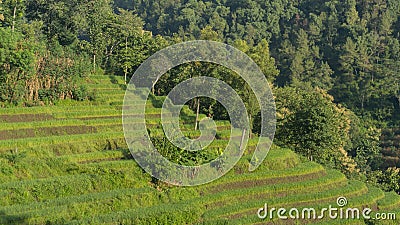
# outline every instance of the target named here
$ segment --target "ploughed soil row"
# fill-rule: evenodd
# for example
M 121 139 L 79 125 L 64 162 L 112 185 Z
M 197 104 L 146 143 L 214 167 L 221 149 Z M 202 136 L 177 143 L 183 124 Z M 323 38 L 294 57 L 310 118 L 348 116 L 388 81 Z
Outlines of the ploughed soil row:
M 0 121 L 2 122 L 9 123 L 28 122 L 42 121 L 53 120 L 55 119 L 52 115 L 48 114 L 20 114 L 18 115 L 0 115 Z
M 281 190 L 279 191 L 271 192 L 255 194 L 247 195 L 238 197 L 238 202 L 246 202 L 261 199 L 281 198 L 286 197 L 290 195 L 303 193 L 302 190 Z M 321 189 L 332 188 L 331 184 L 322 184 L 314 187 L 310 187 L 306 190 L 309 192 L 313 191 L 316 192 L 321 191 Z M 206 209 L 211 210 L 215 208 L 224 207 L 227 205 L 225 200 L 222 201 L 211 203 L 212 208 L 208 209 L 209 205 L 206 205 Z M 245 215 L 248 216 L 248 214 L 249 211 L 238 213 L 228 216 L 231 219 L 236 219 L 240 218 Z M 340 181 L 335 184 L 337 189 L 337 187 L 342 187 L 346 185 L 347 185 L 347 181 Z M 304 203 L 295 203 L 293 206 L 299 207 L 304 206 Z M 321 203 L 323 203 L 327 200 L 321 200 Z
M 382 146 L 381 154 L 382 152 L 384 162 L 382 166 L 382 169 L 386 169 L 390 167 L 400 167 L 400 128 L 387 128 L 389 129 L 385 129 L 382 131 L 381 142 L 381 148 Z
M 384 161 L 385 162 L 383 168 L 386 169 L 390 167 L 395 167 L 399 168 L 400 166 L 400 157 L 387 156 L 383 156 L 382 158 Z
M 120 119 L 123 117 L 121 116 L 96 116 L 98 117 L 93 117 L 77 118 L 78 119 L 84 121 L 93 120 L 108 119 Z
M 126 158 L 124 157 L 115 157 L 113 158 L 105 158 L 97 159 L 82 161 L 78 162 L 78 164 L 89 164 L 94 163 L 107 162 L 118 161 L 123 160 Z
M 12 130 L 8 130 L 0 131 L 0 140 L 19 139 L 39 137 L 52 136 L 73 135 L 77 134 L 96 133 L 97 131 L 96 127 L 90 126 L 62 126 L 60 127 L 50 127 L 34 128 L 24 129 Z
M 93 116 L 87 117 L 75 118 L 77 119 L 85 121 L 87 120 L 102 119 L 122 119 L 122 113 L 121 111 L 121 115 L 115 116 Z M 146 114 L 145 117 L 147 119 L 161 119 L 161 114 Z M 143 117 L 143 115 L 137 114 L 133 115 L 126 116 L 129 117 L 131 119 L 138 118 L 138 119 Z M 166 114 L 167 117 L 171 115 L 172 114 Z
M 316 172 L 303 175 L 286 176 L 284 177 L 270 178 L 254 180 L 247 180 L 239 181 L 231 183 L 223 183 L 219 185 L 213 187 L 207 190 L 207 194 L 214 194 L 220 192 L 222 191 L 220 190 L 230 190 L 239 189 L 252 188 L 258 186 L 270 185 L 275 184 L 287 183 L 292 182 L 290 183 L 300 182 L 305 180 L 309 180 L 316 179 L 323 176 L 326 176 L 326 172 L 325 170 L 321 170 Z

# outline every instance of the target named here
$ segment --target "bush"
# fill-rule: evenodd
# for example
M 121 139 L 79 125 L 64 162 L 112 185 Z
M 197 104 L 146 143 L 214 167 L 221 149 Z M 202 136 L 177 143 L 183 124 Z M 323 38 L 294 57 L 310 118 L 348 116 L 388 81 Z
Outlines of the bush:
M 276 90 L 277 120 L 277 127 L 276 138 L 278 142 L 295 150 L 296 152 L 325 165 L 339 169 L 345 173 L 351 173 L 356 172 L 356 164 L 353 159 L 349 157 L 344 149 L 349 140 L 349 133 L 351 120 L 349 117 L 349 111 L 343 107 L 334 103 L 333 98 L 323 90 L 316 88 L 312 88 L 305 85 L 301 87 L 292 87 L 280 88 Z
M 83 101 L 87 99 L 88 97 L 88 92 L 86 87 L 82 85 L 80 86 L 79 87 L 74 89 L 73 91 L 72 89 L 72 98 L 75 100 L 79 101 Z

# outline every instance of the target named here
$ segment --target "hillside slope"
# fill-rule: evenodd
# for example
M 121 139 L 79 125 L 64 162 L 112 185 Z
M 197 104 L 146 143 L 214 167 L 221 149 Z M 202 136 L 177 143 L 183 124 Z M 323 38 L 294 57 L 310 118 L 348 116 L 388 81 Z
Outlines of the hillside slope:
M 258 224 L 270 223 L 275 224 L 332 223 L 365 224 L 365 220 L 298 220 L 258 219 L 257 210 L 266 203 L 271 207 L 296 207 L 300 209 L 307 207 L 325 208 L 330 205 L 337 206 L 336 199 L 342 196 L 347 198 L 349 207 L 369 207 L 376 211 L 395 212 L 400 220 L 400 196 L 371 187 L 361 182 L 349 180 L 338 171 L 325 169 L 321 165 L 303 160 L 292 151 L 274 146 L 260 168 L 253 172 L 247 170 L 251 155 L 246 154 L 226 176 L 207 185 L 187 188 L 155 185 L 151 177 L 142 170 L 131 157 L 124 140 L 121 117 L 124 89 L 123 81 L 120 77 L 108 76 L 92 76 L 88 81 L 89 88 L 96 91 L 98 96 L 95 102 L 64 102 L 55 106 L 27 108 L 0 109 L 0 120 L 2 124 L 0 128 L 0 224 Z M 154 106 L 156 99 L 148 102 L 146 120 L 149 127 L 159 129 L 161 109 Z M 219 140 L 215 141 L 209 148 L 217 150 L 226 143 L 226 136 L 230 128 L 229 123 L 225 121 L 217 121 Z M 183 126 L 188 136 L 196 136 L 196 132 L 191 131 L 190 121 L 194 121 L 195 115 L 186 115 L 187 126 Z M 252 152 L 256 139 L 250 140 L 246 153 Z M 400 224 L 399 220 L 381 224 Z

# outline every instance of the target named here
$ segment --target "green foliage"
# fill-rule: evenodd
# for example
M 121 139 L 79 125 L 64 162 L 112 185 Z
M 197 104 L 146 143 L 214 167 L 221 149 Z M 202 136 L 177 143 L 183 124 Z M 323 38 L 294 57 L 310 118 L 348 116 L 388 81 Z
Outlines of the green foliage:
M 365 2 L 352 1 L 318 2 L 307 0 L 296 2 L 283 0 L 265 1 L 252 0 L 231 2 L 227 1 L 165 1 L 161 3 L 150 0 L 136 2 L 129 4 L 125 1 L 120 0 L 115 2 L 116 6 L 135 10 L 145 23 L 145 29 L 149 30 L 156 34 L 178 37 L 184 41 L 194 39 L 222 40 L 228 43 L 234 44 L 242 40 L 251 47 L 263 45 L 265 39 L 270 46 L 271 55 L 275 58 L 280 74 L 272 77 L 278 85 L 283 85 L 301 81 L 331 92 L 335 98 L 357 113 L 367 113 L 380 120 L 390 120 L 397 115 L 400 105 L 398 76 L 399 42 L 397 37 L 398 17 L 400 13 L 398 3 L 394 1 L 369 1 Z M 268 56 L 263 57 L 261 52 L 257 52 L 254 58 L 260 66 L 264 67 L 263 61 L 258 59 L 268 60 Z M 247 52 L 248 48 L 244 47 L 243 51 Z
M 280 142 L 291 147 L 297 152 L 313 160 L 342 169 L 344 171 L 353 172 L 355 166 L 351 159 L 348 158 L 344 148 L 349 140 L 350 119 L 345 109 L 334 103 L 332 97 L 319 89 L 303 87 L 288 87 L 277 89 L 275 93 L 277 97 L 276 101 L 278 114 L 278 120 L 276 136 Z
M 181 149 L 175 146 L 163 135 L 157 135 L 152 134 L 152 142 L 156 149 L 159 149 L 161 155 L 162 155 L 172 162 L 182 165 L 192 166 L 197 165 L 201 165 L 209 162 L 217 158 L 220 154 L 218 149 L 208 148 L 197 152 L 193 152 Z
M 89 73 L 88 64 L 85 60 L 85 56 L 76 54 L 61 46 L 56 43 L 48 48 L 53 49 L 53 53 L 45 53 L 40 59 L 39 57 L 40 62 L 38 65 L 35 77 L 36 79 L 29 83 L 28 87 L 31 94 L 31 98 L 34 100 L 39 100 L 52 103 L 59 99 L 65 99 L 69 98 L 81 101 L 82 100 L 87 99 L 89 94 L 84 86 L 78 84 Z M 36 96 L 32 93 L 37 93 Z M 55 53 L 54 50 L 58 50 Z
M 361 172 L 367 172 L 379 169 L 382 163 L 381 160 L 380 150 L 381 150 L 380 144 L 381 130 L 377 128 L 377 126 L 373 124 L 373 122 L 366 119 L 367 118 L 361 119 L 354 115 L 351 115 L 351 128 L 349 133 L 350 137 L 350 141 L 346 149 L 349 153 L 354 159 L 358 166 Z
M 388 192 L 393 191 L 399 194 L 400 194 L 400 169 L 398 168 L 389 168 L 385 171 L 375 171 L 369 174 L 368 180 L 379 187 Z
M 12 151 L 8 154 L 4 155 L 3 157 L 8 160 L 8 162 L 12 165 L 18 164 L 20 161 L 26 157 L 26 152 L 20 152 L 19 154 L 18 149 L 17 149 L 13 151 Z
M 0 21 L 4 21 L 5 17 L 4 19 L 3 9 L 4 11 L 3 7 L 3 3 L 4 2 L 0 1 Z
M 33 49 L 27 42 L 22 33 L 14 32 L 9 28 L 0 27 L 0 98 L 0 102 L 8 102 L 14 104 L 19 103 L 20 99 L 24 97 L 26 93 L 25 90 L 25 84 L 32 76 L 34 72 L 34 65 L 35 59 Z
M 26 1 L 24 0 L 3 0 L 5 1 L 0 1 L 0 27 L 7 27 L 11 29 L 12 31 L 19 30 L 20 30 L 22 24 L 25 13 L 26 7 Z
M 34 133 L 32 138 L 0 140 L 0 223 L 63 224 L 69 222 L 75 224 L 127 223 L 134 224 L 189 224 L 201 222 L 227 222 L 226 218 L 237 218 L 237 224 L 261 222 L 252 214 L 265 202 L 263 196 L 278 206 L 333 201 L 339 194 L 351 198 L 351 205 L 361 206 L 378 204 L 379 208 L 398 208 L 399 172 L 395 167 L 379 172 L 380 162 L 380 128 L 387 123 L 391 125 L 399 124 L 400 104 L 399 61 L 400 57 L 399 30 L 400 5 L 397 0 L 377 1 L 326 1 L 250 0 L 228 1 L 153 1 L 100 0 L 96 1 L 56 0 L 0 0 L 0 106 L 5 107 L 25 103 L 26 107 L 56 103 L 55 107 L 9 108 L 0 110 L 1 132 L 5 137 L 14 132 L 20 138 L 28 130 Z M 246 174 L 255 139 L 250 140 L 246 155 L 227 176 L 209 185 L 190 189 L 171 188 L 166 185 L 151 186 L 151 177 L 145 174 L 123 149 L 127 148 L 119 119 L 126 82 L 140 64 L 157 50 L 174 43 L 195 39 L 215 40 L 230 43 L 250 56 L 260 67 L 270 82 L 281 87 L 290 83 L 292 87 L 276 88 L 278 112 L 277 141 L 314 160 L 339 169 L 349 175 L 356 171 L 367 177 L 367 181 L 387 191 L 394 191 L 381 201 L 385 194 L 377 188 L 368 188 L 360 182 L 347 182 L 344 175 L 310 162 L 304 163 L 291 151 L 278 148 L 272 149 L 267 160 L 256 172 Z M 189 63 L 170 70 L 154 87 L 154 94 L 164 95 L 183 80 L 197 76 L 208 75 L 225 81 L 239 93 L 248 109 L 250 120 L 256 133 L 260 123 L 257 102 L 250 88 L 233 71 L 208 63 Z M 216 141 L 204 151 L 195 154 L 180 150 L 166 140 L 160 128 L 159 110 L 149 106 L 147 110 L 149 127 L 156 128 L 152 133 L 154 143 L 170 161 L 190 165 L 203 164 L 220 155 L 229 137 L 229 123 L 221 121 Z M 201 102 L 200 113 L 216 119 L 228 119 L 228 115 L 222 106 L 212 99 L 199 98 L 187 104 L 193 109 Z M 92 125 L 97 133 L 43 137 L 43 128 L 56 130 L 68 126 L 76 126 L 80 131 Z M 181 114 L 182 127 L 188 137 L 197 137 L 199 132 L 191 131 L 195 118 L 187 106 Z M 154 106 L 159 107 L 165 98 L 152 96 Z M 335 97 L 335 101 L 353 110 L 354 114 L 335 102 L 327 92 Z M 125 76 L 121 78 L 105 76 L 105 72 Z M 396 142 L 397 135 L 392 131 L 392 142 Z M 214 164 L 216 168 L 223 166 L 222 162 Z M 392 155 L 399 151 L 384 151 Z

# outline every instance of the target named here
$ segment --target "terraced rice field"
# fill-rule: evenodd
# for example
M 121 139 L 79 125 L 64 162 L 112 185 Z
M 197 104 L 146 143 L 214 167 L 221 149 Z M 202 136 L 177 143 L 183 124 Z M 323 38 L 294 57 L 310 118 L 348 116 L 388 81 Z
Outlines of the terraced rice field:
M 93 76 L 88 81 L 89 87 L 98 93 L 98 99 L 94 102 L 70 102 L 60 105 L 46 107 L 1 109 L 0 114 L 0 204 L 0 224 L 303 224 L 307 223 L 324 224 L 364 224 L 371 222 L 378 224 L 400 224 L 400 220 L 390 221 L 382 221 L 310 219 L 296 220 L 260 219 L 257 215 L 258 209 L 266 203 L 271 207 L 303 208 L 308 207 L 323 208 L 330 205 L 337 206 L 336 199 L 342 196 L 347 198 L 349 207 L 369 207 L 376 212 L 396 212 L 400 219 L 400 196 L 393 193 L 386 193 L 358 181 L 351 181 L 338 171 L 326 169 L 318 164 L 303 160 L 292 151 L 274 146 L 260 168 L 253 172 L 247 170 L 256 139 L 250 140 L 246 154 L 227 175 L 209 184 L 196 187 L 173 187 L 165 185 L 155 186 L 151 177 L 142 170 L 131 157 L 124 139 L 121 114 L 124 94 L 124 87 L 122 78 L 111 76 Z M 154 106 L 159 98 L 147 103 L 147 125 L 155 129 L 160 128 L 160 117 L 161 109 Z M 217 149 L 226 144 L 230 129 L 229 123 L 225 121 L 217 121 L 219 138 L 208 148 Z M 183 127 L 187 136 L 196 137 L 200 133 L 192 131 L 195 115 L 185 115 Z
M 400 128 L 388 128 L 383 131 L 383 134 L 381 138 L 383 159 L 384 159 L 385 163 L 384 162 L 385 167 L 400 167 Z

